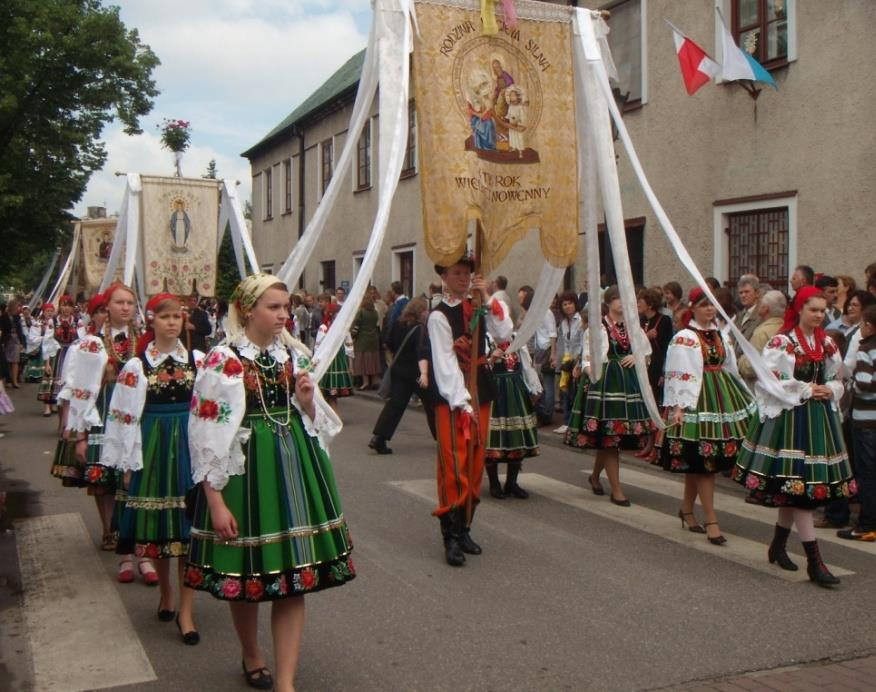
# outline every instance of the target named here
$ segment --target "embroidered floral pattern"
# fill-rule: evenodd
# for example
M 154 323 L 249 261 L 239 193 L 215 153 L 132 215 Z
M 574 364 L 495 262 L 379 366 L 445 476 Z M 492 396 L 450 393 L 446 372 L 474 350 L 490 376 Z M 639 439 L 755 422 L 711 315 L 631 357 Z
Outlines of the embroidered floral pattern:
M 93 397 L 93 393 L 88 390 L 78 388 L 74 388 L 71 390 L 72 396 L 76 399 L 85 401 L 89 400 Z
M 139 378 L 137 374 L 133 372 L 124 372 L 124 371 L 118 375 L 117 381 L 118 383 L 132 388 L 136 386 L 139 380 Z
M 691 348 L 698 345 L 697 340 L 685 336 L 679 335 L 674 338 L 672 342 L 673 344 L 678 345 L 686 346 Z
M 191 414 L 201 419 L 213 421 L 217 423 L 226 423 L 230 420 L 231 408 L 227 402 L 208 399 L 194 395 L 191 402 L 190 411 Z
M 79 350 L 90 353 L 98 353 L 103 350 L 102 345 L 99 341 L 89 339 L 85 339 L 79 342 Z
M 130 425 L 139 423 L 139 419 L 136 415 L 114 408 L 109 411 L 106 418 L 110 421 L 116 422 L 127 425 Z
M 665 374 L 665 379 L 668 380 L 675 379 L 685 381 L 697 380 L 696 376 L 688 372 L 680 371 L 667 371 Z

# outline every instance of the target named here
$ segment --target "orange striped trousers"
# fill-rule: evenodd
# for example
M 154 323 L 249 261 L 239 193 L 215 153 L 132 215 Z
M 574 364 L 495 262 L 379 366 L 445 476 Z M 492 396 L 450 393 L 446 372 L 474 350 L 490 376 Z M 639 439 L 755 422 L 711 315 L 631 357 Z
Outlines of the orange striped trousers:
M 490 414 L 490 404 L 481 404 L 479 410 L 478 438 L 475 443 L 473 456 L 469 460 L 469 441 L 465 438 L 460 422 L 461 417 L 459 411 L 451 409 L 447 404 L 438 404 L 435 408 L 435 419 L 438 451 L 437 462 L 437 482 L 438 506 L 432 513 L 436 516 L 441 516 L 454 509 L 465 507 L 470 492 L 473 505 L 479 501 L 481 484 L 484 470 L 485 444 L 488 439 Z

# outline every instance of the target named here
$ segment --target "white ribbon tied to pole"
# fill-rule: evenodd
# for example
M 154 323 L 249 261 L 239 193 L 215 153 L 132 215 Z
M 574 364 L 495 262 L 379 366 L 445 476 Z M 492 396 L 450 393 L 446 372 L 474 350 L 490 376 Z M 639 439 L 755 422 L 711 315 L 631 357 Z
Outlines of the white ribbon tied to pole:
M 315 356 L 314 378 L 317 382 L 327 370 L 349 331 L 373 272 L 384 238 L 392 202 L 403 166 L 408 134 L 408 99 L 410 76 L 409 50 L 411 45 L 412 0 L 377 0 L 373 28 L 377 35 L 379 80 L 381 87 L 381 115 L 379 121 L 379 194 L 378 207 L 372 230 L 360 270 L 342 307 Z M 348 141 L 357 141 L 357 131 L 349 134 Z
M 221 245 L 227 225 L 230 230 L 238 271 L 242 279 L 247 276 L 246 262 L 248 261 L 253 273 L 258 273 L 260 269 L 236 190 L 231 181 L 223 180 L 220 191 L 221 199 L 217 238 L 217 250 Z
M 575 16 L 580 35 L 582 47 L 587 53 L 587 60 L 592 66 L 597 85 L 602 93 L 634 171 L 646 197 L 679 260 L 699 285 L 725 321 L 751 364 L 762 387 L 773 396 L 791 406 L 799 404 L 799 399 L 783 389 L 776 378 L 766 365 L 761 354 L 744 336 L 718 302 L 686 248 L 655 194 L 647 179 L 619 110 L 614 100 L 605 67 L 598 58 L 598 49 L 589 10 L 576 9 Z
M 28 309 L 32 312 L 36 306 L 40 303 L 45 292 L 46 288 L 60 256 L 61 251 L 59 247 L 54 253 L 50 263 L 37 287 L 34 291 L 28 305 Z
M 71 271 L 75 261 L 81 240 L 81 228 L 78 223 L 74 230 L 72 245 L 64 265 L 54 287 L 49 295 L 48 302 L 55 303 L 67 285 Z

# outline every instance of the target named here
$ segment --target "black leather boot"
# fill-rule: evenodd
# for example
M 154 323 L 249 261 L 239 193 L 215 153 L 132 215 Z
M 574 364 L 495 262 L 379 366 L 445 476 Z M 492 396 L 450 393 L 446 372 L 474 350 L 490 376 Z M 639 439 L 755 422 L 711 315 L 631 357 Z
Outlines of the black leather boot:
M 781 569 L 791 571 L 797 571 L 798 567 L 789 557 L 786 551 L 786 545 L 791 529 L 782 527 L 777 524 L 775 527 L 774 536 L 768 550 L 768 558 L 770 564 L 778 563 Z
M 521 467 L 521 461 L 507 462 L 507 473 L 504 491 L 506 496 L 510 495 L 519 499 L 528 499 L 529 493 L 523 489 L 517 484 L 517 480 Z
M 440 516 L 441 529 L 445 550 L 445 558 L 447 563 L 452 566 L 463 566 L 465 563 L 465 556 L 460 546 L 460 526 L 455 517 L 455 510 Z
M 386 445 L 386 439 L 378 435 L 374 435 L 369 442 L 368 446 L 373 449 L 379 454 L 384 455 L 393 453 L 392 449 Z
M 505 499 L 505 494 L 502 489 L 502 486 L 498 478 L 498 471 L 496 462 L 492 461 L 488 461 L 485 465 L 488 478 L 490 495 L 497 499 Z
M 818 541 L 802 542 L 808 559 L 807 572 L 810 580 L 821 586 L 826 587 L 839 584 L 840 580 L 829 572 L 821 557 L 817 542 Z
M 467 554 L 478 555 L 482 554 L 482 548 L 470 538 L 470 525 L 466 520 L 466 513 L 465 508 L 460 508 L 455 510 L 458 516 L 459 525 L 461 526 L 459 543 L 462 551 Z M 474 509 L 472 509 L 472 517 L 473 519 Z

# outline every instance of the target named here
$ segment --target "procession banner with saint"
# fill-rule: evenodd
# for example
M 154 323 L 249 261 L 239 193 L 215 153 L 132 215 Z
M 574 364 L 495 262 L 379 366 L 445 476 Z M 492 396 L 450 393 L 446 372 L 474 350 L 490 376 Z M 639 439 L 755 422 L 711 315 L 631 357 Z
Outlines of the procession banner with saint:
M 197 294 L 212 297 L 215 293 L 217 250 L 217 228 L 219 213 L 219 181 L 211 179 L 142 176 L 141 211 L 141 237 L 145 294 L 152 295 L 166 291 L 182 295 Z
M 99 218 L 97 219 L 84 219 L 78 222 L 81 230 L 81 245 L 79 283 L 81 289 L 87 296 L 91 296 L 99 292 L 116 237 L 117 218 Z M 117 267 L 112 281 L 122 281 L 123 277 L 122 267 Z M 124 238 L 120 240 L 124 245 Z
M 575 261 L 578 235 L 577 157 L 569 8 L 539 2 L 517 1 L 517 24 L 512 28 L 500 21 L 497 34 L 482 35 L 480 5 L 477 0 L 416 0 L 419 33 L 413 55 L 415 99 L 419 134 L 419 155 L 426 249 L 432 261 L 441 264 L 457 260 L 466 250 L 469 222 L 479 221 L 483 231 L 482 266 L 487 273 L 501 262 L 511 247 L 531 229 L 539 229 L 542 254 L 554 267 L 566 267 Z

